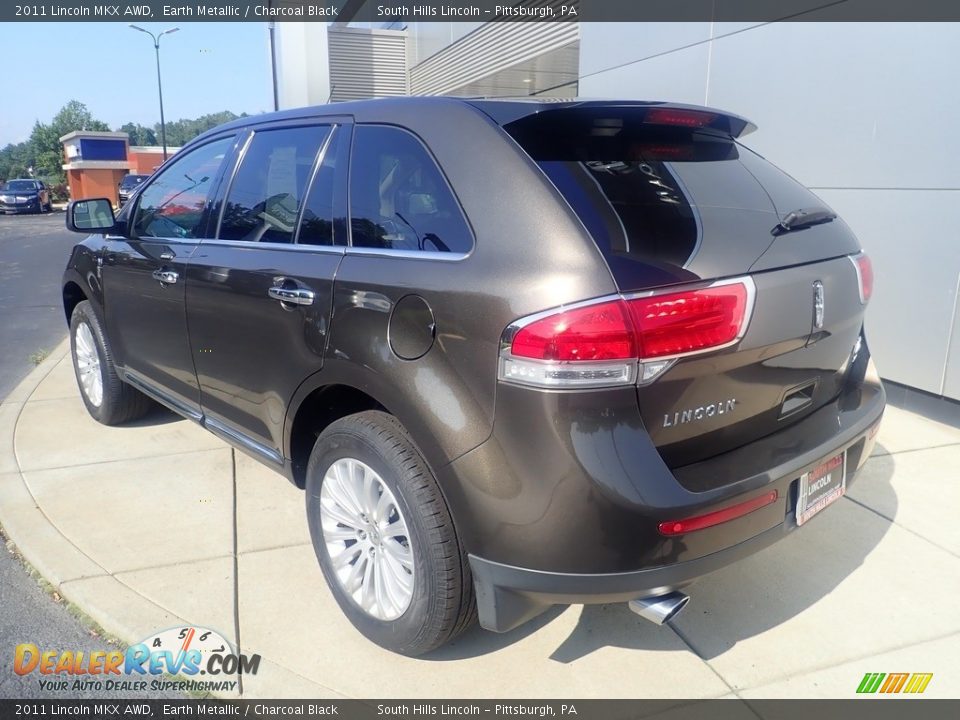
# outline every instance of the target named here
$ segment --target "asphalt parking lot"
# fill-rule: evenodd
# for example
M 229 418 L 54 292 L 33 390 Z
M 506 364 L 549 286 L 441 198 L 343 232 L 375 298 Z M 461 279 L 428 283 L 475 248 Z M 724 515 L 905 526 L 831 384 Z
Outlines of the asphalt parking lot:
M 0 398 L 5 397 L 34 364 L 30 355 L 51 351 L 67 333 L 62 311 L 60 285 L 70 249 L 80 236 L 65 230 L 63 212 L 40 215 L 0 215 L 0 343 Z

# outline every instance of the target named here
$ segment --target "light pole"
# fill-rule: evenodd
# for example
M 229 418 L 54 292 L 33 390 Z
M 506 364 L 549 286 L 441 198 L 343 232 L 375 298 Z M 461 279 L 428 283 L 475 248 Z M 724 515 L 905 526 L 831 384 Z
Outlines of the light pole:
M 179 31 L 178 27 L 166 30 L 156 35 L 145 29 L 132 24 L 128 27 L 149 35 L 153 41 L 156 54 L 156 61 L 161 123 L 161 136 L 163 151 L 163 160 L 167 161 L 167 146 L 165 132 L 165 123 L 163 106 L 162 87 L 160 68 L 159 49 L 159 43 L 161 36 Z

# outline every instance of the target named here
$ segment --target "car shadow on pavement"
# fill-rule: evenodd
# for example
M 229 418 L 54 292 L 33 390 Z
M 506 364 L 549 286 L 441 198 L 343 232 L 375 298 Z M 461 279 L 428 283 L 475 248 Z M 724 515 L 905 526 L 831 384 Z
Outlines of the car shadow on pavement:
M 182 421 L 184 418 L 158 403 L 154 403 L 146 415 L 136 420 L 130 421 L 123 424 L 123 428 L 135 428 L 160 426 Z
M 787 621 L 823 599 L 857 569 L 887 533 L 891 523 L 845 497 L 803 529 L 750 558 L 720 570 L 685 589 L 691 598 L 688 608 L 673 621 L 675 628 L 656 626 L 632 613 L 625 604 L 584 606 L 574 629 L 549 656 L 557 662 L 570 663 L 604 647 L 651 651 L 677 651 L 678 639 L 705 660 L 721 655 L 742 640 L 758 635 Z M 475 628 L 454 644 L 429 655 L 429 660 L 451 660 L 484 655 L 521 641 L 553 621 L 567 608 L 556 607 L 510 633 L 499 635 Z M 897 509 L 897 498 L 891 482 L 895 466 L 894 456 L 882 453 L 871 458 L 870 474 L 857 480 L 870 483 L 870 491 L 879 506 Z M 877 453 L 887 452 L 878 445 Z

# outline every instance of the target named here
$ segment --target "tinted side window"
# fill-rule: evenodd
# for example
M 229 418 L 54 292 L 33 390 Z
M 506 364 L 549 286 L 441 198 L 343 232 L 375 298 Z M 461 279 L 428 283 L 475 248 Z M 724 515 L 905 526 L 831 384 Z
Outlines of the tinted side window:
M 298 215 L 318 150 L 329 132 L 329 126 L 310 126 L 260 131 L 256 133 L 250 143 L 230 187 L 218 235 L 220 239 L 253 242 L 291 243 Z
M 233 136 L 211 142 L 174 159 L 171 165 L 163 170 L 147 188 L 141 193 L 133 225 L 133 234 L 137 237 L 191 238 L 198 237 L 207 199 L 220 167 L 233 142 Z
M 346 245 L 346 230 L 344 212 L 340 211 L 340 217 L 335 218 L 335 198 L 339 198 L 337 206 L 344 206 L 343 198 L 345 194 L 342 189 L 338 194 L 336 184 L 338 179 L 337 168 L 341 163 L 345 164 L 349 134 L 349 130 L 341 125 L 333 129 L 333 135 L 327 145 L 320 165 L 314 178 L 305 205 L 297 238 L 298 244 L 319 245 Z
M 397 128 L 382 126 L 356 126 L 354 133 L 350 188 L 351 237 L 353 246 L 403 250 L 466 253 L 472 248 L 472 236 L 457 202 L 435 162 L 421 142 L 413 135 Z

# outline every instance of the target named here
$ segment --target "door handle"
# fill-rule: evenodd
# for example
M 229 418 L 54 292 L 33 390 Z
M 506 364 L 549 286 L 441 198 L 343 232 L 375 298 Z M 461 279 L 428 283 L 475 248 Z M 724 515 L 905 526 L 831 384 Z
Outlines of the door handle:
M 179 275 L 176 271 L 160 269 L 157 269 L 152 273 L 152 277 L 163 285 L 174 284 L 178 281 Z
M 280 286 L 273 286 L 268 289 L 268 294 L 270 298 L 278 300 L 283 303 L 308 306 L 313 304 L 315 298 L 315 294 L 312 290 L 300 288 L 292 288 Z

